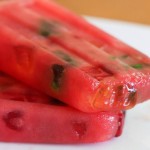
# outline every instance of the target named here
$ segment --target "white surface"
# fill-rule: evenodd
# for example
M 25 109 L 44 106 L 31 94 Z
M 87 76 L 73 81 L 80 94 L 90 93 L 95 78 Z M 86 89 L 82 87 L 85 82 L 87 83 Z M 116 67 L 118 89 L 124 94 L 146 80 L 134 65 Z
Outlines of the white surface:
M 118 138 L 114 138 L 114 139 L 107 142 L 93 144 L 77 145 L 54 145 L 48 144 L 50 145 L 26 144 L 16 144 L 0 143 L 0 150 L 51 150 L 49 149 L 56 150 L 60 149 L 63 150 L 69 150 L 67 149 L 73 150 L 80 149 L 85 150 L 83 149 L 90 150 L 92 149 L 97 150 L 150 150 L 150 101 L 148 102 L 147 102 L 137 106 L 133 109 L 128 111 L 127 114 L 124 131 L 122 136 Z M 94 24 L 98 26 L 112 34 L 121 39 L 127 43 L 140 50 L 150 56 L 150 26 L 139 25 L 137 24 L 132 24 L 110 20 L 91 18 L 88 17 L 87 19 Z

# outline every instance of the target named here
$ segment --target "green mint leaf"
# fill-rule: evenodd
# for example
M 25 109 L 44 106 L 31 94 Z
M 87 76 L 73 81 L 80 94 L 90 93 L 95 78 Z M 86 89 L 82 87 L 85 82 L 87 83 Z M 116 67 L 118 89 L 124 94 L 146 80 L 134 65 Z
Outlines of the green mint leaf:
M 143 67 L 143 65 L 141 64 L 135 64 L 130 66 L 136 69 L 142 69 Z

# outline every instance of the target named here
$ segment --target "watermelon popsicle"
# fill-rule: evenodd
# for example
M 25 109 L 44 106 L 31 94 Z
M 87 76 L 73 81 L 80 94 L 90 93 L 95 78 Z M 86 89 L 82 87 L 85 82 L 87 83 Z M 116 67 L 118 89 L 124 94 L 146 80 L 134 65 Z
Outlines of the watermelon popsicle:
M 81 143 L 100 142 L 108 140 L 116 136 L 120 136 L 123 125 L 124 120 L 124 116 L 123 112 L 103 112 L 88 114 L 66 106 L 49 105 L 37 103 L 23 102 L 19 101 L 7 100 L 0 99 L 0 118 L 2 118 L 0 125 L 0 133 L 1 131 L 0 141 L 9 142 L 13 142 L 44 143 L 63 143 L 67 144 L 72 143 Z
M 94 45 L 98 45 L 99 47 L 104 46 L 103 48 L 104 52 L 105 50 L 112 54 L 114 54 L 116 49 L 119 50 L 121 52 L 125 52 L 125 54 L 127 54 L 138 59 L 142 59 L 144 61 L 145 58 L 146 63 L 150 61 L 147 57 L 135 49 L 126 44 L 121 41 L 120 41 L 109 34 L 98 28 L 97 28 L 89 23 L 81 17 L 77 15 L 63 7 L 59 5 L 52 0 L 51 1 L 47 0 L 25 0 L 26 6 L 32 9 L 33 10 L 37 11 L 38 14 L 43 14 L 41 15 L 46 16 L 64 23 L 68 28 L 69 25 L 69 29 L 72 30 L 74 35 L 79 38 L 81 37 L 94 44 Z M 108 49 L 105 45 L 110 46 Z M 118 51 L 117 52 L 118 55 Z
M 140 59 L 135 58 L 130 56 L 126 61 L 118 59 L 118 56 L 128 56 L 129 53 L 125 53 L 121 51 L 114 50 L 114 48 L 107 45 L 107 41 L 105 46 L 113 50 L 113 55 L 110 55 L 101 49 L 99 49 L 93 44 L 89 42 L 84 34 L 78 39 L 73 37 L 74 33 L 70 32 L 65 32 L 61 29 L 65 28 L 66 30 L 69 26 L 64 26 L 63 21 L 60 21 L 61 26 L 57 27 L 58 31 L 58 35 L 47 36 L 42 39 L 43 35 L 35 34 L 40 40 L 45 41 L 36 49 L 42 49 L 41 57 L 42 61 L 46 56 L 49 64 L 48 59 L 52 61 L 50 54 L 44 51 L 43 47 L 49 51 L 53 45 L 57 48 L 65 49 L 72 57 L 78 60 L 80 59 L 82 63 L 78 66 L 72 65 L 69 61 L 65 62 L 62 59 L 62 49 L 61 52 L 61 58 L 56 58 L 60 60 L 54 65 L 58 67 L 51 70 L 49 74 L 42 71 L 44 69 L 42 65 L 45 65 L 45 69 L 49 70 L 48 64 L 40 64 L 43 63 L 40 59 L 38 63 L 42 70 L 33 70 L 38 66 L 34 66 L 31 74 L 24 74 L 28 72 L 26 65 L 21 66 L 24 68 L 24 72 L 17 71 L 18 69 L 12 63 L 7 65 L 2 62 L 1 65 L 2 69 L 10 74 L 23 81 L 33 86 L 42 90 L 48 94 L 61 100 L 65 102 L 74 107 L 87 112 L 105 110 L 116 110 L 127 109 L 133 107 L 137 103 L 141 102 L 149 98 L 149 94 L 148 90 L 150 86 L 149 63 L 149 58 L 142 54 L 132 49 L 132 51 L 140 55 Z M 10 29 L 8 29 L 2 25 L 2 30 L 4 30 L 0 35 L 7 38 L 1 42 L 1 49 L 4 49 L 4 45 L 11 45 L 10 42 L 7 44 L 8 41 L 12 41 L 12 43 L 16 43 L 14 37 L 21 37 L 17 39 L 22 39 L 23 36 L 27 37 L 27 33 L 21 31 L 22 37 Z M 27 19 L 22 20 L 18 19 L 18 23 L 25 29 L 31 29 L 31 32 L 39 31 L 39 25 L 36 21 L 35 23 L 31 21 L 26 22 Z M 26 48 L 22 47 L 17 48 L 17 54 L 19 50 L 24 53 L 23 55 L 19 52 L 21 56 L 30 57 L 24 59 L 30 60 L 31 55 L 25 50 L 30 48 Z M 58 85 L 58 82 L 54 76 L 59 77 L 59 88 L 52 89 L 49 85 L 54 85 L 51 81 L 55 81 L 55 86 Z M 29 42 L 28 45 L 34 45 L 33 36 L 30 34 L 32 41 Z M 33 4 L 33 6 L 41 1 L 31 1 Z M 13 22 L 15 22 L 10 15 L 9 10 L 7 14 Z M 63 64 L 67 64 L 68 68 L 62 68 Z M 8 56 L 2 56 L 6 59 L 0 60 L 5 62 Z M 11 32 L 13 36 L 9 37 L 8 32 Z M 46 40 L 51 42 L 44 44 Z M 9 48 L 9 52 L 13 50 L 13 48 Z M 57 49 L 52 48 L 53 50 L 57 52 Z M 130 47 L 126 47 L 127 51 Z M 9 65 L 13 65 L 11 69 Z M 25 18 L 21 17 L 22 13 L 21 13 L 20 18 Z M 85 54 L 85 48 L 87 50 Z M 63 71 L 63 77 L 61 74 Z M 37 64 L 32 62 L 34 65 Z M 7 52 L 2 52 L 3 54 Z
M 0 72 L 0 99 L 4 99 L 20 101 L 29 102 L 27 101 L 37 103 L 49 104 L 53 102 L 52 98 L 40 92 L 28 87 L 28 86 L 25 85 L 21 83 L 9 76 L 4 73 Z
M 123 111 L 117 112 L 104 112 L 88 114 L 74 109 L 65 105 L 50 97 L 43 95 L 43 94 L 28 87 L 7 75 L 0 73 L 0 117 L 3 119 L 0 123 L 0 133 L 1 131 L 0 141 L 9 142 L 18 142 L 41 143 L 81 143 L 98 142 L 108 140 L 116 136 L 121 136 L 122 130 L 124 123 L 124 115 Z

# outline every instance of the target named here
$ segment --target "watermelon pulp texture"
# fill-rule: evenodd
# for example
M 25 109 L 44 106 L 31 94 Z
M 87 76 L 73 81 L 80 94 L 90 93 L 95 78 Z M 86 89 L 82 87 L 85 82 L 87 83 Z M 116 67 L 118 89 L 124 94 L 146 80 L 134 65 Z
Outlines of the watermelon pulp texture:
M 40 92 L 28 87 L 7 75 L 1 72 L 0 73 L 0 97 L 1 99 L 5 99 L 18 101 L 31 102 L 38 103 L 49 104 L 53 102 L 52 98 L 42 93 L 40 93 Z
M 150 89 L 150 58 L 123 43 L 97 28 L 91 25 L 81 18 L 52 2 L 45 0 L 28 0 L 26 1 L 16 1 L 3 5 L 0 10 L 0 18 L 4 21 L 0 23 L 0 37 L 2 37 L 0 44 L 0 68 L 11 75 L 20 80 L 80 110 L 87 112 L 92 112 L 114 110 L 123 110 L 131 108 L 136 104 L 144 101 L 150 98 L 149 87 Z M 9 59 L 9 64 L 5 61 Z
M 0 102 L 0 117 L 3 119 L 0 123 L 0 133 L 1 131 L 0 141 L 11 142 L 18 142 L 41 143 L 63 143 L 67 144 L 72 143 L 83 143 L 98 142 L 108 140 L 116 136 L 120 135 L 120 131 L 122 130 L 122 126 L 124 115 L 122 112 L 118 113 L 114 112 L 102 112 L 89 114 L 76 110 L 72 108 L 63 106 L 49 105 L 37 103 L 22 102 L 20 101 L 5 100 L 1 99 Z
M 121 112 L 102 112 L 90 114 L 84 113 L 67 106 L 57 101 L 50 97 L 46 96 L 41 93 L 34 90 L 26 86 L 14 79 L 5 74 L 1 73 L 0 76 L 0 116 L 2 119 L 0 123 L 0 130 L 1 134 L 0 137 L 0 141 L 11 142 L 19 142 L 42 143 L 83 143 L 103 141 L 108 140 L 116 136 L 121 135 L 124 122 L 124 113 L 120 111 Z

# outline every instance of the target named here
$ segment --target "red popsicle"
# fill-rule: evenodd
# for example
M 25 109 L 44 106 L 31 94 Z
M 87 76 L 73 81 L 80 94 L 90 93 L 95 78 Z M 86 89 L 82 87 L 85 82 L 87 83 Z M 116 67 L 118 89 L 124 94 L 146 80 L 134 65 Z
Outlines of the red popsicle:
M 150 86 L 150 58 L 144 55 L 102 31 L 94 27 L 79 17 L 79 18 L 63 8 L 61 8 L 52 2 L 37 0 L 31 0 L 29 1 L 21 1 L 21 3 L 17 1 L 9 5 L 2 5 L 0 14 L 5 23 L 0 23 L 0 37 L 3 37 L 0 43 L 0 68 L 4 71 L 32 86 L 82 111 L 91 112 L 106 110 L 122 110 L 131 108 L 136 104 L 144 101 L 150 98 L 149 90 Z M 57 13 L 54 8 L 60 8 L 61 13 Z M 6 11 L 6 8 L 14 8 L 13 11 Z M 116 42 L 120 47 L 115 47 Z M 83 31 L 84 26 L 87 32 Z M 11 63 L 5 61 L 9 59 Z M 102 45 L 101 49 L 98 44 Z M 75 33 L 80 36 L 77 37 Z
M 73 143 L 81 143 L 98 142 L 108 140 L 116 136 L 121 136 L 122 130 L 124 123 L 124 113 L 120 111 L 121 112 L 104 112 L 89 114 L 79 111 L 67 106 L 52 98 L 44 95 L 22 84 L 10 77 L 5 74 L 0 73 L 0 116 L 1 120 L 0 125 L 0 141 L 11 142 L 18 142 L 41 143 L 66 143 L 64 144 Z

